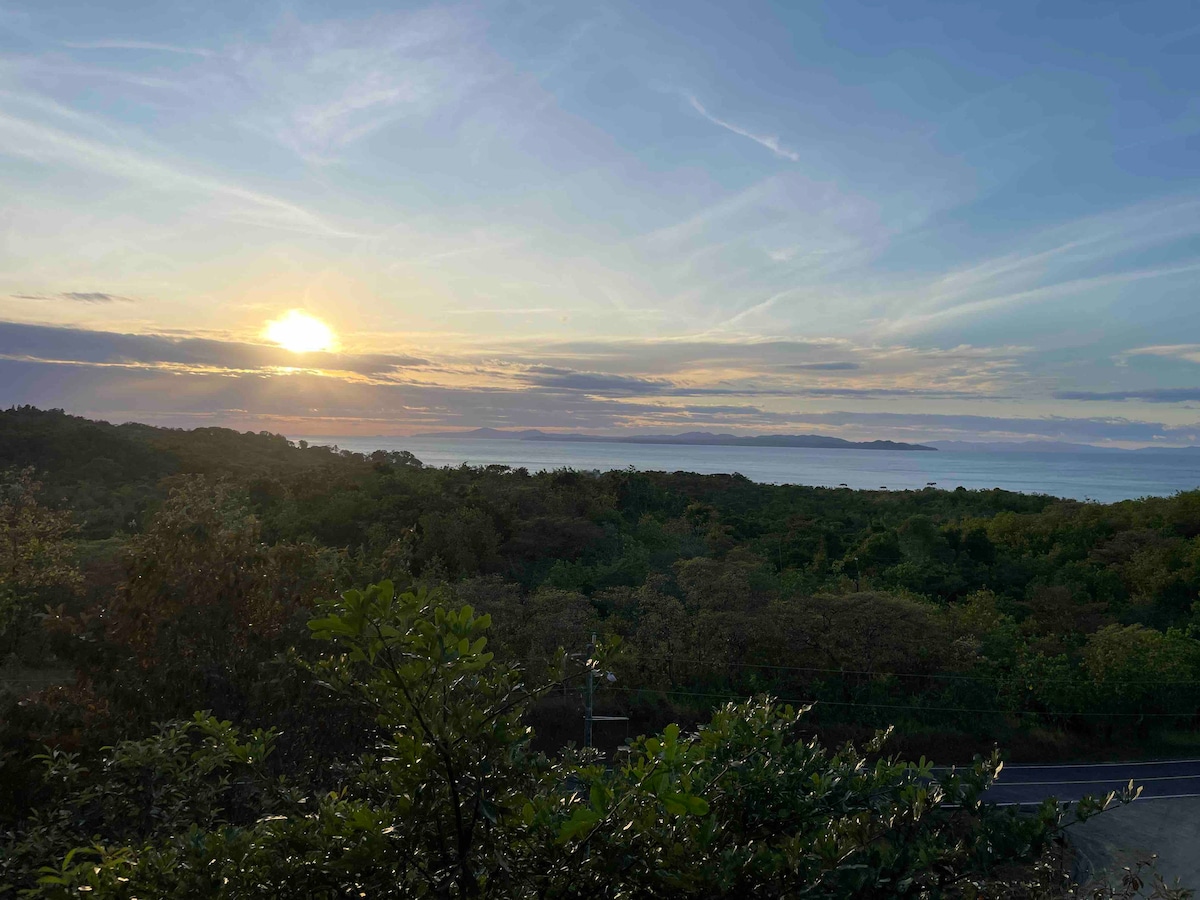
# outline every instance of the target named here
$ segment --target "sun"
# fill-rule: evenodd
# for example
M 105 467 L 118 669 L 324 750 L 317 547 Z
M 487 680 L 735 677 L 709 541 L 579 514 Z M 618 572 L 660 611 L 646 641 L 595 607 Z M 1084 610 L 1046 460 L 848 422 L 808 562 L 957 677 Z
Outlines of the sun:
M 301 353 L 332 350 L 335 344 L 335 337 L 332 331 L 325 323 L 301 310 L 293 309 L 277 319 L 268 322 L 264 332 L 267 339 L 292 352 Z

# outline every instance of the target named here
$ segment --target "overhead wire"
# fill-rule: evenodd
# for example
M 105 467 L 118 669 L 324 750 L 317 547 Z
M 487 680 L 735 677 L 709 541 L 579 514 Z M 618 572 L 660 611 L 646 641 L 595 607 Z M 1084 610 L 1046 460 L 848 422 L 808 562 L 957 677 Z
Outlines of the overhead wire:
M 710 672 L 720 668 L 759 669 L 773 671 L 788 671 L 839 675 L 965 681 L 989 684 L 1002 684 L 1029 676 L 1012 675 L 1004 677 L 932 672 L 920 673 L 786 665 L 731 661 L 703 661 L 690 657 L 620 653 L 617 658 L 626 660 L 633 659 L 654 662 L 669 661 L 696 666 L 708 666 Z M 1175 680 L 1160 680 L 1142 679 L 1130 680 L 1106 679 L 1102 683 L 1107 686 L 1200 686 L 1200 680 L 1187 679 Z M 1038 684 L 1079 684 L 1075 679 L 1049 679 L 1037 677 Z M 551 663 L 549 657 L 521 657 L 522 661 Z
M 934 713 L 958 713 L 1037 716 L 1042 717 L 1064 716 L 1142 718 L 1150 717 L 1161 718 L 1178 718 L 1196 716 L 1196 710 L 1174 713 L 1134 713 L 1071 711 L 1058 712 L 968 707 L 923 706 L 912 704 L 888 704 L 854 701 L 839 701 L 816 698 L 801 699 L 773 697 L 776 702 L 801 706 L 822 706 L 857 707 L 916 711 Z M 741 696 L 731 691 L 722 693 L 608 686 L 604 689 L 633 694 L 642 693 L 672 696 L 682 696 L 711 699 L 719 699 L 728 702 L 737 700 Z

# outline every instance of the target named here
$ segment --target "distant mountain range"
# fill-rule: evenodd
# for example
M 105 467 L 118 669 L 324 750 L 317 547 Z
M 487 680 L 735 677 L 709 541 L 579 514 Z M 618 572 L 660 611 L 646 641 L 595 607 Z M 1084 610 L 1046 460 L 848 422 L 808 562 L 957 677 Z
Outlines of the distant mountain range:
M 1132 449 L 1105 447 L 1076 443 L 1045 441 L 1001 442 L 932 441 L 929 445 L 937 449 L 948 452 L 1015 453 L 1062 453 L 1066 454 L 1089 453 L 1111 454 L 1116 453 L 1161 453 L 1200 452 L 1200 447 L 1151 447 Z
M 1132 450 L 1075 443 L 1048 441 L 1001 442 L 932 441 L 927 444 L 907 443 L 883 440 L 856 442 L 828 436 L 809 434 L 741 436 L 732 434 L 696 431 L 677 434 L 642 434 L 615 436 L 546 432 L 536 429 L 508 430 L 484 427 L 466 431 L 426 433 L 413 436 L 419 438 L 465 440 L 504 440 L 546 442 L 612 443 L 663 445 L 789 447 L 796 448 L 966 452 L 995 454 L 1032 453 L 1056 453 L 1067 454 L 1090 453 L 1108 454 L 1133 453 L 1200 453 L 1200 447 L 1151 447 Z
M 548 433 L 535 429 L 516 431 L 509 431 L 485 427 L 463 432 L 445 432 L 414 435 L 419 438 L 464 439 L 641 444 L 672 445 L 745 446 L 906 451 L 937 451 L 934 446 L 888 441 L 854 442 L 822 435 L 773 435 L 741 436 L 726 433 L 692 432 L 670 435 L 653 434 L 620 436 L 601 436 L 573 433 Z

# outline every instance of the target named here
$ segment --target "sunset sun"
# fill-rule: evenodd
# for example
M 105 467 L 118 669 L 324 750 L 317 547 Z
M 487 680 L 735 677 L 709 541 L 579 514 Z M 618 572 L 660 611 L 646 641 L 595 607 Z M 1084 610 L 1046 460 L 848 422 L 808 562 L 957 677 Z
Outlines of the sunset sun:
M 297 353 L 328 351 L 334 348 L 335 337 L 331 329 L 320 320 L 300 310 L 293 309 L 277 319 L 267 323 L 265 337 L 287 350 Z

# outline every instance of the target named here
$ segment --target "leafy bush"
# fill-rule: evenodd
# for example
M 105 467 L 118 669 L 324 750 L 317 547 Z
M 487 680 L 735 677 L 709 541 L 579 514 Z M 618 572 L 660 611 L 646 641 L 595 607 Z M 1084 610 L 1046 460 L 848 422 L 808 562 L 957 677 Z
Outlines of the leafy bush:
M 1000 767 L 996 756 L 964 770 L 936 771 L 929 762 L 907 763 L 878 753 L 886 735 L 861 751 L 850 745 L 831 751 L 801 733 L 806 711 L 764 698 L 724 706 L 693 735 L 674 727 L 633 742 L 627 756 L 608 768 L 593 751 L 568 751 L 554 759 L 531 753 L 522 716 L 531 700 L 554 685 L 495 662 L 486 647 L 490 619 L 467 606 L 452 610 L 426 591 L 399 593 L 387 582 L 345 593 L 308 624 L 314 637 L 330 646 L 310 670 L 348 703 L 365 705 L 375 714 L 377 747 L 347 764 L 345 780 L 333 791 L 307 792 L 267 774 L 274 733 L 259 731 L 244 741 L 232 726 L 200 714 L 190 723 L 164 725 L 152 739 L 118 744 L 90 771 L 69 754 L 50 752 L 40 758 L 44 802 L 5 839 L 3 872 L 30 897 L 245 897 L 302 893 L 309 897 L 630 897 L 634 896 L 879 897 L 976 896 L 1001 864 L 1036 858 L 1054 837 L 1062 813 L 1050 802 L 1031 817 L 989 807 L 980 797 Z M 584 670 L 604 666 L 603 650 Z

